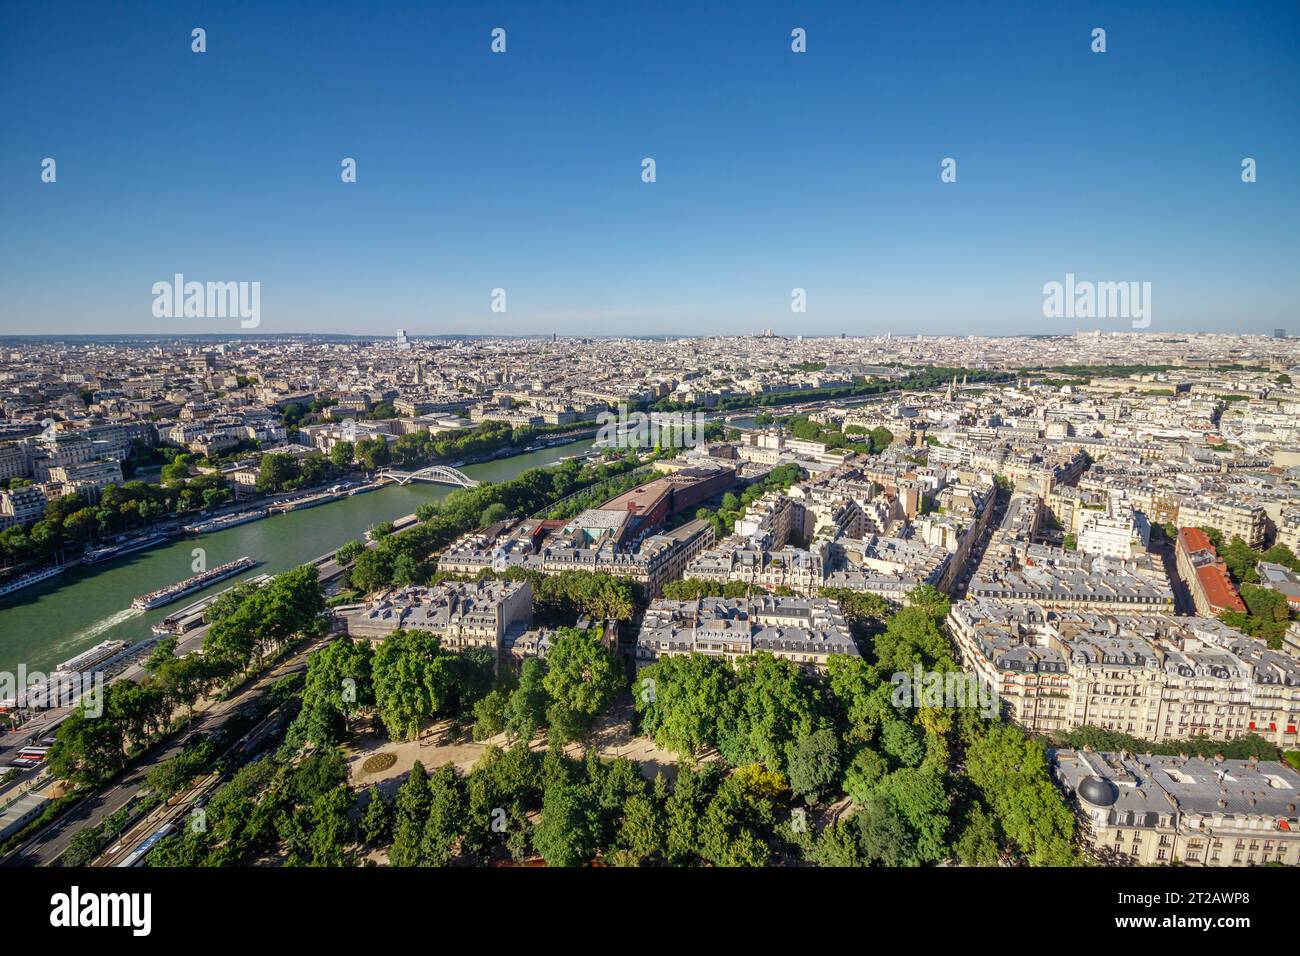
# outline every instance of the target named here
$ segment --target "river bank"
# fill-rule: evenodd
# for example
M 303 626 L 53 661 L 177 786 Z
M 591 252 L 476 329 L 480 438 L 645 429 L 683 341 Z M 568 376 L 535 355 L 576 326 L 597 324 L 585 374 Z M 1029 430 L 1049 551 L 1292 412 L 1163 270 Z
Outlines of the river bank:
M 264 563 L 252 573 L 277 573 L 318 558 L 349 540 L 360 539 L 371 526 L 415 512 L 421 504 L 439 501 L 456 489 L 449 486 L 413 482 L 407 485 L 390 484 L 370 493 L 346 497 L 315 508 L 275 515 L 197 537 L 177 538 L 153 548 L 91 566 L 77 567 L 7 597 L 0 605 L 0 671 L 14 672 L 21 662 L 30 670 L 46 670 L 103 640 L 116 637 L 133 642 L 150 636 L 150 627 L 166 616 L 167 608 L 144 611 L 129 607 L 134 597 L 192 576 L 196 549 L 200 549 L 209 568 L 247 555 Z M 591 449 L 592 440 L 568 443 L 462 467 L 464 473 L 480 481 L 504 482 L 527 469 L 545 466 Z M 211 586 L 215 590 L 243 580 L 241 576 Z M 193 593 L 193 601 L 205 596 L 206 590 Z

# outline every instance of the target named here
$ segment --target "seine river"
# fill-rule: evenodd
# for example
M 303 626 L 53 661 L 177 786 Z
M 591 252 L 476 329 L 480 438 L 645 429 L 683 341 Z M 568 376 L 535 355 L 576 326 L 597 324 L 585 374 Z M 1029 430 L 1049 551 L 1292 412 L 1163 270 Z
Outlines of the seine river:
M 371 525 L 412 513 L 422 504 L 444 498 L 453 487 L 424 482 L 413 482 L 405 486 L 394 485 L 302 511 L 279 515 L 199 537 L 185 536 L 164 545 L 100 564 L 73 568 L 56 577 L 0 600 L 0 671 L 14 672 L 21 662 L 30 670 L 47 670 L 102 641 L 113 638 L 135 641 L 150 635 L 150 626 L 180 608 L 255 573 L 279 572 L 310 561 L 352 539 L 360 538 Z M 130 608 L 132 598 L 191 576 L 192 548 L 203 547 L 208 568 L 247 555 L 264 563 L 242 575 L 224 580 L 169 605 L 146 612 Z M 481 481 L 496 482 L 510 479 L 522 471 L 587 451 L 595 442 L 586 440 L 462 468 L 463 473 Z

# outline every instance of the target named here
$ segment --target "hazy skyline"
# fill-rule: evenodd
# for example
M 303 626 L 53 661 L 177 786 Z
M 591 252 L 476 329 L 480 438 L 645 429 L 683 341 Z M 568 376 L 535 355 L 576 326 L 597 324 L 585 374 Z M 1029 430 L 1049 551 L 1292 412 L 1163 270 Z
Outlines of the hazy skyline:
M 1129 320 L 1044 319 L 1042 285 L 1074 274 L 1091 281 L 1151 282 L 1154 318 L 1148 332 L 1296 330 L 1292 276 L 1299 258 L 1296 111 L 1300 17 L 1294 4 L 1099 4 L 1067 11 L 1040 4 L 772 4 L 629 7 L 577 4 L 550 11 L 519 3 L 427 9 L 324 3 L 181 5 L 159 11 L 78 3 L 0 9 L 0 333 L 242 333 L 237 319 L 155 318 L 153 284 L 172 279 L 261 283 L 260 333 L 445 334 L 736 334 L 769 327 L 779 334 L 1069 334 L 1076 328 L 1130 331 Z M 356 158 L 357 183 L 340 182 L 342 158 Z M 507 53 L 490 52 L 492 28 L 507 30 Z M 791 313 L 791 289 L 806 289 L 807 313 Z M 1242 158 L 1257 160 L 1258 182 L 1241 182 Z M 807 30 L 807 53 L 791 52 L 792 28 Z M 939 181 L 944 158 L 957 159 L 957 182 Z M 191 52 L 192 28 L 207 30 L 207 52 Z M 1092 28 L 1106 29 L 1106 53 L 1090 51 Z M 41 182 L 43 158 L 57 160 L 57 182 Z M 642 158 L 655 158 L 657 182 L 641 181 Z M 507 312 L 490 311 L 495 288 L 507 290 Z

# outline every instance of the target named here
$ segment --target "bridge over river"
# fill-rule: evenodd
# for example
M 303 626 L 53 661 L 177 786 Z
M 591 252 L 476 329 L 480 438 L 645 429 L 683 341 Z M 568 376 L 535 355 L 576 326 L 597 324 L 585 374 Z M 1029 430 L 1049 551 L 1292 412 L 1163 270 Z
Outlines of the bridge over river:
M 472 488 L 478 485 L 478 481 L 449 466 L 431 466 L 412 472 L 406 472 L 388 469 L 377 472 L 379 478 L 391 480 L 402 486 L 412 481 L 424 481 L 454 485 L 465 488 Z

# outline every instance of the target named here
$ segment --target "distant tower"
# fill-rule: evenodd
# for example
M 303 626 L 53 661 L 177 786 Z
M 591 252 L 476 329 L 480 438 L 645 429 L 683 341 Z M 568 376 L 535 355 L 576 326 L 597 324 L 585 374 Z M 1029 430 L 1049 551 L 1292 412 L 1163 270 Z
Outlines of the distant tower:
M 946 392 L 946 398 L 948 402 L 952 402 L 954 394 L 954 387 L 956 380 L 955 374 L 952 381 L 948 385 Z

